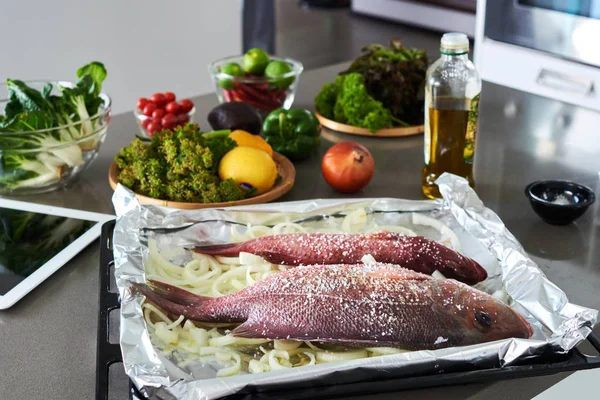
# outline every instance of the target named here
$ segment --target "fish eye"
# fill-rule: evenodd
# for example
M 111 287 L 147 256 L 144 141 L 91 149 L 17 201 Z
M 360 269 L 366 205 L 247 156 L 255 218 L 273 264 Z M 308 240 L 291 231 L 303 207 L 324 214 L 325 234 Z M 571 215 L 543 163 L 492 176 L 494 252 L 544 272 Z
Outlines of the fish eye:
M 475 311 L 474 316 L 475 320 L 480 327 L 485 328 L 491 328 L 493 324 L 493 321 L 491 317 L 486 312 L 482 311 Z

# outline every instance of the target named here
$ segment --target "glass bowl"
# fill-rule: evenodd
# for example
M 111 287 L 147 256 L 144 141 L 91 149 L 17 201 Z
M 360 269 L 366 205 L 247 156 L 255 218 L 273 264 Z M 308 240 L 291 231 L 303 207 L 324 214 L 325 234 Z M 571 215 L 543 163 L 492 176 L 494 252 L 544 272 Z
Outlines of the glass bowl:
M 139 130 L 142 137 L 150 138 L 153 136 L 147 130 L 147 125 L 153 118 L 144 115 L 139 109 L 135 108 L 134 113 Z M 195 105 L 188 113 L 177 115 L 179 119 L 176 126 L 184 125 L 189 122 L 195 122 L 194 118 L 196 110 Z
M 92 163 L 106 137 L 111 111 L 111 99 L 102 92 L 99 96 L 102 102 L 97 113 L 86 119 L 68 123 L 55 127 L 40 129 L 39 126 L 43 126 L 41 120 L 27 121 L 38 125 L 36 130 L 9 131 L 0 128 L 0 194 L 32 194 L 52 191 L 63 187 L 73 180 Z M 8 88 L 3 82 L 0 86 L 0 113 L 4 114 L 5 105 L 9 103 Z M 50 95 L 61 95 L 57 85 L 73 87 L 73 82 L 50 82 L 53 86 Z M 47 81 L 24 81 L 28 86 L 41 92 Z
M 249 75 L 243 76 L 234 76 L 221 72 L 221 68 L 224 64 L 233 63 L 242 64 L 243 56 L 231 56 L 216 61 L 210 64 L 208 68 L 218 99 L 220 103 L 239 101 L 249 104 L 263 113 L 267 113 L 278 108 L 289 109 L 293 104 L 300 76 L 303 70 L 303 65 L 299 62 L 292 59 L 270 56 L 270 61 L 281 61 L 287 63 L 291 68 L 290 72 L 275 78 Z
M 546 180 L 533 182 L 525 188 L 525 193 L 529 200 L 534 211 L 547 223 L 555 225 L 566 225 L 574 221 L 584 214 L 591 204 L 595 203 L 595 195 L 592 189 L 586 186 L 578 184 L 574 182 L 562 180 Z

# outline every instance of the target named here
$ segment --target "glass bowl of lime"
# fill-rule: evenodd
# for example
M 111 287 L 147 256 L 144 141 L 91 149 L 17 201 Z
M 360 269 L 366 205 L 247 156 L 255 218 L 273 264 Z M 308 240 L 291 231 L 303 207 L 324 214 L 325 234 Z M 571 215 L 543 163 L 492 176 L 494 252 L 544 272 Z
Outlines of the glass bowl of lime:
M 209 70 L 219 102 L 244 102 L 263 112 L 267 113 L 278 108 L 289 109 L 293 103 L 300 76 L 303 70 L 303 64 L 293 59 L 273 56 L 258 48 L 248 50 L 243 56 L 232 56 L 220 59 L 208 65 Z

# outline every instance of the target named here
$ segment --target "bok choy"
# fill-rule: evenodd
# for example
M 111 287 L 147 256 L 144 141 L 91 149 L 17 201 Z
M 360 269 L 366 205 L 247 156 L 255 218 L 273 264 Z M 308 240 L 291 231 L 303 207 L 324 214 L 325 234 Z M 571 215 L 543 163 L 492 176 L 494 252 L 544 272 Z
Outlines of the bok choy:
M 6 84 L 8 99 L 4 109 L 4 114 L 0 116 L 0 189 L 10 190 L 43 186 L 60 180 L 67 170 L 83 165 L 85 152 L 96 148 L 99 140 L 98 135 L 94 135 L 102 126 L 104 122 L 99 113 L 105 100 L 100 96 L 103 82 L 107 74 L 103 63 L 93 62 L 80 68 L 77 72 L 78 80 L 72 85 L 46 83 L 40 91 L 19 80 L 7 79 Z

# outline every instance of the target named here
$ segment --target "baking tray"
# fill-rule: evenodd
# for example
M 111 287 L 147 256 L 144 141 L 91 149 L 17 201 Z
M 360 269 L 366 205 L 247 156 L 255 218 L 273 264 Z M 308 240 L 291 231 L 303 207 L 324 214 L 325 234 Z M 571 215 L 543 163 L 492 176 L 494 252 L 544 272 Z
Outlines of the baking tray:
M 530 360 L 525 360 L 516 365 L 506 367 L 474 370 L 466 369 L 459 371 L 440 373 L 441 364 L 437 370 L 426 371 L 414 376 L 381 380 L 374 381 L 364 380 L 360 370 L 339 372 L 356 376 L 355 383 L 337 385 L 335 381 L 318 379 L 294 384 L 277 385 L 263 385 L 259 388 L 251 385 L 224 399 L 291 399 L 324 398 L 364 395 L 405 390 L 476 383 L 483 383 L 504 380 L 547 375 L 563 372 L 591 369 L 600 367 L 600 355 L 594 356 L 583 354 L 577 347 L 568 352 L 561 354 L 549 352 Z M 109 342 L 109 312 L 120 307 L 119 295 L 110 291 L 111 269 L 113 263 L 112 236 L 115 220 L 103 224 L 101 239 L 100 266 L 99 272 L 100 276 L 98 330 L 96 383 L 96 400 L 108 400 L 108 373 L 110 365 L 122 361 L 120 346 Z M 592 331 L 585 340 L 600 354 L 600 337 Z M 143 399 L 148 398 L 143 390 L 139 392 L 130 381 L 130 399 Z

